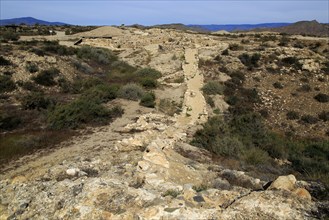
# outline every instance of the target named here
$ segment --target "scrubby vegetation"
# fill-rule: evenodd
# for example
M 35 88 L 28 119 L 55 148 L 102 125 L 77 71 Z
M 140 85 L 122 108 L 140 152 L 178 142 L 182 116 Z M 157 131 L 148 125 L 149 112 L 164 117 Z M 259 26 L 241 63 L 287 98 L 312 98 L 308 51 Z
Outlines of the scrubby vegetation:
M 34 92 L 36 93 L 32 93 L 24 97 L 23 96 L 22 102 L 21 104 L 24 109 L 35 109 L 39 110 L 43 109 L 47 109 L 49 105 L 54 104 L 54 102 L 50 99 L 44 96 L 44 94 L 39 92 Z
M 215 81 L 210 81 L 208 82 L 203 86 L 202 90 L 205 94 L 210 95 L 223 94 L 224 89 L 224 85 L 222 83 Z
M 2 56 L 0 56 L 0 66 L 6 66 L 11 65 L 11 62 Z
M 314 95 L 314 99 L 318 101 L 319 102 L 324 103 L 329 102 L 329 95 L 322 93 L 317 94 L 315 97 Z
M 253 166 L 257 165 L 257 169 L 269 169 L 275 172 L 285 172 L 273 162 L 275 158 L 283 159 L 287 159 L 292 162 L 291 168 L 303 174 L 306 178 L 315 179 L 320 179 L 327 184 L 329 184 L 329 158 L 325 155 L 329 155 L 329 142 L 321 139 L 307 139 L 295 136 L 289 136 L 271 131 L 264 123 L 264 119 L 261 114 L 255 111 L 254 105 L 261 103 L 256 89 L 248 89 L 244 88 L 245 77 L 243 73 L 239 72 L 228 73 L 232 78 L 226 82 L 224 92 L 226 100 L 230 105 L 228 114 L 221 116 L 216 116 L 209 118 L 207 123 L 204 124 L 202 129 L 198 130 L 190 144 L 206 149 L 219 157 L 228 158 L 238 160 L 242 167 L 247 166 Z M 300 116 L 296 111 L 290 111 L 285 114 L 288 120 L 300 120 L 297 122 L 311 124 L 316 123 L 320 120 L 326 120 L 328 115 L 324 112 L 317 117 L 310 115 L 306 115 Z
M 118 91 L 118 97 L 120 98 L 137 101 L 138 100 L 144 95 L 145 91 L 144 92 L 143 88 L 136 84 L 128 84 L 124 86 Z
M 137 68 L 119 59 L 112 51 L 102 48 L 84 46 L 77 48 L 73 48 L 60 45 L 58 41 L 17 41 L 11 48 L 7 46 L 1 48 L 0 59 L 0 65 L 9 70 L 0 75 L 0 86 L 1 100 L 10 99 L 6 105 L 1 104 L 0 125 L 0 131 L 12 131 L 8 134 L 1 134 L 0 154 L 0 164 L 11 159 L 23 154 L 31 153 L 43 147 L 49 147 L 71 137 L 74 130 L 89 126 L 97 126 L 107 124 L 123 114 L 123 110 L 119 104 L 112 105 L 111 101 L 118 97 L 130 100 L 139 101 L 140 105 L 151 108 L 155 108 L 155 94 L 151 91 L 158 86 L 157 79 L 163 75 L 159 72 L 151 68 Z M 37 54 L 38 56 L 53 57 L 62 64 L 67 65 L 63 68 L 59 63 L 50 62 L 28 61 L 24 61 L 25 74 L 31 78 L 14 81 L 12 77 L 13 73 L 12 69 L 17 67 L 7 57 L 6 47 L 10 52 L 15 49 Z M 67 67 L 75 71 L 76 75 L 70 73 L 73 78 L 68 78 Z M 49 143 L 45 144 L 43 137 L 50 139 Z M 5 93 L 12 91 L 14 95 Z M 16 100 L 20 105 L 14 104 Z M 1 143 L 11 144 L 6 145 Z
M 0 75 L 0 93 L 6 92 L 10 92 L 14 90 L 15 90 L 16 86 L 14 82 L 13 81 L 10 76 L 4 75 Z
M 256 67 L 258 67 L 258 63 L 261 57 L 261 56 L 259 53 L 255 53 L 251 55 L 247 54 L 248 53 L 244 53 L 238 57 L 243 64 L 250 70 Z
M 156 103 L 155 102 L 155 94 L 153 93 L 145 93 L 141 98 L 140 105 L 151 108 L 154 108 Z
M 39 69 L 37 64 L 35 63 L 28 62 L 25 67 L 28 72 L 30 73 L 34 73 L 38 71 Z
M 57 84 L 54 78 L 59 75 L 60 71 L 58 69 L 54 68 L 49 68 L 51 69 L 44 70 L 39 73 L 39 74 L 32 78 L 36 83 L 45 86 L 53 86 Z
M 101 105 L 97 100 L 93 100 L 85 98 L 80 98 L 68 104 L 63 104 L 57 105 L 49 112 L 48 116 L 48 120 L 50 127 L 54 129 L 71 128 L 75 129 L 85 124 L 90 123 L 99 124 L 103 124 L 108 122 L 114 118 L 122 115 L 123 111 L 120 107 L 114 107 L 110 110 Z

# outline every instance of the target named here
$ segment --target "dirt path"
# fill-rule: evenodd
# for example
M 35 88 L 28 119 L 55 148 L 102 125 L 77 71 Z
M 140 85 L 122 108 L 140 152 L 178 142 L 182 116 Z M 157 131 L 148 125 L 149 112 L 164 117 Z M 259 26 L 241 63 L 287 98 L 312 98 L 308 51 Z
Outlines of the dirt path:
M 202 88 L 203 84 L 203 75 L 199 72 L 198 67 L 198 49 L 186 49 L 185 54 L 185 63 L 183 67 L 184 74 L 187 86 L 187 90 L 185 94 L 184 101 L 184 109 L 181 114 L 178 118 L 178 122 L 183 126 L 187 124 L 193 125 L 198 122 L 205 122 L 207 114 L 206 109 L 206 103 L 203 95 L 200 89 Z

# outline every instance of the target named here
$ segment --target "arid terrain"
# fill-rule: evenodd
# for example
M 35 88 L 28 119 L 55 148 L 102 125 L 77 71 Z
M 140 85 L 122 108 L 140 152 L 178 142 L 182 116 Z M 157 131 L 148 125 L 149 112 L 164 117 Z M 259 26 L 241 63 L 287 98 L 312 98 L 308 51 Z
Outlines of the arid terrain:
M 18 39 L 2 39 L 0 54 L 0 141 L 0 219 L 327 219 L 329 211 L 329 119 L 329 39 L 267 32 L 227 33 L 200 33 L 187 30 L 106 26 L 83 32 L 67 35 L 61 30 L 50 36 L 22 36 Z

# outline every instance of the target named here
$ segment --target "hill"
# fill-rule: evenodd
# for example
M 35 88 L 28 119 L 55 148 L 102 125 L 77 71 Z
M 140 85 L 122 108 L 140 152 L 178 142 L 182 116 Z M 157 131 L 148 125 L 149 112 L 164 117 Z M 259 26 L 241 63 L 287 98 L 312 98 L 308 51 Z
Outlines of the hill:
M 31 17 L 23 17 L 19 18 L 5 19 L 0 20 L 0 26 L 7 25 L 19 25 L 25 23 L 23 24 L 30 25 L 36 25 L 34 24 L 47 25 L 51 26 L 54 25 L 67 25 L 66 23 L 58 22 L 52 22 L 41 20 Z
M 0 36 L 0 219 L 206 219 L 286 219 L 327 219 L 329 211 L 329 94 L 328 90 L 329 74 L 329 46 L 326 38 L 285 36 L 271 33 L 212 35 L 169 29 L 149 28 L 144 30 L 127 27 L 105 27 L 78 34 L 85 37 L 78 46 L 70 47 L 80 35 L 23 36 L 18 40 Z M 39 28 L 25 26 L 18 29 L 60 29 L 60 27 L 43 26 Z M 76 33 L 71 26 L 65 26 L 65 32 Z M 9 32 L 12 27 L 3 26 L 1 33 Z
M 245 30 L 249 30 L 257 28 L 270 28 L 283 27 L 291 24 L 289 23 L 264 23 L 260 24 L 235 24 L 217 25 L 213 24 L 209 25 L 186 25 L 189 27 L 197 28 L 210 31 L 217 31 L 221 30 L 230 31 Z
M 293 24 L 284 27 L 272 28 L 268 30 L 272 31 L 289 34 L 298 34 L 305 35 L 324 36 L 329 36 L 329 25 L 327 24 L 323 24 L 319 23 L 315 20 L 311 21 L 303 21 L 297 22 Z

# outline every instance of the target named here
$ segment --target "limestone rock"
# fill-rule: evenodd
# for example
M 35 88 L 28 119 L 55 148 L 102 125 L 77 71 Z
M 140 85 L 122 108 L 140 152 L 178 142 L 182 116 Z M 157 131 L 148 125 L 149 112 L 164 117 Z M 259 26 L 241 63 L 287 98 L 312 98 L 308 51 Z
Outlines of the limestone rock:
M 312 198 L 310 194 L 306 189 L 302 188 L 298 188 L 294 190 L 293 193 L 300 197 L 310 201 L 312 200 Z
M 78 175 L 78 174 L 80 171 L 80 169 L 76 168 L 71 168 L 66 170 L 66 174 L 70 176 L 74 176 Z
M 281 189 L 285 190 L 290 191 L 294 190 L 296 181 L 296 179 L 294 175 L 289 175 L 287 176 L 280 176 L 272 183 L 268 189 Z

